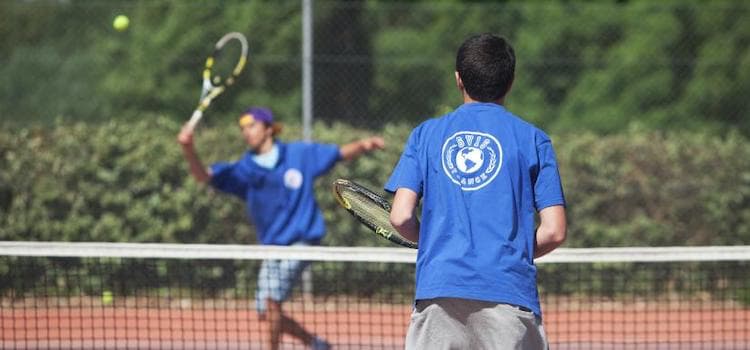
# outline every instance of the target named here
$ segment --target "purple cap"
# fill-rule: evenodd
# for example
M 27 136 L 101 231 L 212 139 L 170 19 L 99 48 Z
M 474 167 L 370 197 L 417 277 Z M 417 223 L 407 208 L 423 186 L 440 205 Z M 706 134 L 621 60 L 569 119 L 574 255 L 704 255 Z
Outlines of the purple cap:
M 250 107 L 244 112 L 240 118 L 240 124 L 243 125 L 243 120 L 246 116 L 250 116 L 255 121 L 260 121 L 268 125 L 273 124 L 273 115 L 270 109 L 261 107 Z

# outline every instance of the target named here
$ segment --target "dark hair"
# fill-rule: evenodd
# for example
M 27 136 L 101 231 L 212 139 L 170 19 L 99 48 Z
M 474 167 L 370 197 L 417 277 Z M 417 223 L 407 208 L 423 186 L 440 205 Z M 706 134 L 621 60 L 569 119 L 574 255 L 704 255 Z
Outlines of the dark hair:
M 467 93 L 472 99 L 483 102 L 495 101 L 503 97 L 509 90 L 514 78 L 515 62 L 515 55 L 513 49 L 506 39 L 487 33 L 469 37 L 457 51 L 456 69 Z

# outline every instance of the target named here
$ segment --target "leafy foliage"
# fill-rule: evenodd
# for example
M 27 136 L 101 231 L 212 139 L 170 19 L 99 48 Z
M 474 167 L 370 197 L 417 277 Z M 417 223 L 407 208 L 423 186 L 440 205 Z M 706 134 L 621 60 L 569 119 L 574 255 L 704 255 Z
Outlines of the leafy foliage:
M 0 236 L 0 240 L 100 241 L 214 243 L 255 244 L 253 227 L 249 224 L 241 201 L 196 183 L 190 178 L 175 137 L 180 125 L 162 116 L 151 116 L 136 122 L 114 121 L 98 124 L 56 122 L 48 128 L 35 127 L 0 131 Z M 750 243 L 750 151 L 746 138 L 736 133 L 723 137 L 697 132 L 657 133 L 633 129 L 621 135 L 599 136 L 593 133 L 560 134 L 554 138 L 567 198 L 570 224 L 569 247 L 664 245 L 733 245 Z M 353 179 L 379 192 L 397 161 L 411 128 L 398 125 L 385 125 L 382 132 L 388 149 L 352 161 L 340 163 L 327 175 L 317 180 L 317 199 L 323 209 L 329 232 L 325 240 L 326 245 L 390 245 L 384 240 L 376 238 L 338 206 L 330 192 L 333 180 L 340 177 Z M 199 152 L 206 162 L 237 159 L 243 151 L 242 141 L 234 124 L 222 127 L 201 127 L 196 142 Z M 369 135 L 370 131 L 350 127 L 342 123 L 317 123 L 314 131 L 317 141 L 342 144 Z M 291 125 L 282 133 L 283 139 L 297 139 L 301 133 L 300 126 Z
M 623 134 L 602 138 L 591 133 L 560 138 L 556 143 L 567 196 L 570 206 L 569 216 L 572 229 L 569 245 L 578 247 L 638 245 L 653 246 L 680 245 L 736 245 L 750 243 L 750 228 L 747 224 L 750 200 L 750 155 L 746 139 L 734 133 L 725 138 L 709 136 L 705 133 L 652 133 L 633 130 Z
M 17 133 L 2 133 L 2 147 L 3 180 L 10 189 L 12 200 L 0 219 L 4 228 L 2 239 L 71 241 L 207 242 L 253 242 L 247 225 L 235 228 L 231 221 L 242 221 L 242 211 L 234 209 L 230 201 L 217 199 L 217 195 L 210 191 L 205 191 L 187 178 L 173 133 L 179 125 L 162 118 L 155 118 L 133 123 L 111 121 L 97 126 L 81 123 L 69 125 L 58 122 L 55 127 L 24 129 Z M 211 234 L 198 234 L 211 230 Z M 205 137 L 219 137 L 210 134 Z
M 750 7 L 744 2 L 667 1 L 567 2 L 465 2 L 317 1 L 314 10 L 314 109 L 317 119 L 373 128 L 400 121 L 412 124 L 461 104 L 452 75 L 456 49 L 469 34 L 492 31 L 510 38 L 518 57 L 516 80 L 507 101 L 511 108 L 553 133 L 589 130 L 599 133 L 615 133 L 635 125 L 650 130 L 708 130 L 721 135 L 735 130 L 750 136 L 749 104 L 745 97 L 750 89 Z M 214 102 L 208 123 L 231 120 L 247 104 L 272 105 L 281 121 L 297 120 L 301 110 L 301 7 L 298 1 L 252 2 L 235 0 L 182 2 L 118 0 L 105 2 L 69 1 L 0 1 L 0 112 L 3 124 L 48 123 L 60 116 L 66 120 L 106 120 L 114 117 L 134 119 L 145 113 L 159 113 L 175 120 L 184 120 L 196 103 L 202 63 L 215 40 L 228 31 L 241 31 L 249 37 L 251 53 L 248 69 L 234 88 Z M 114 32 L 110 22 L 118 12 L 130 15 L 131 25 L 126 32 Z

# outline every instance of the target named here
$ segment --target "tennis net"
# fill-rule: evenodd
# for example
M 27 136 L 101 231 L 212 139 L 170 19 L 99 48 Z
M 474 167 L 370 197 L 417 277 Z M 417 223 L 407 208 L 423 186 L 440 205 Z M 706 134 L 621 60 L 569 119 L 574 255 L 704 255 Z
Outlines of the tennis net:
M 285 247 L 222 245 L 31 242 L 0 242 L 0 349 L 261 349 L 266 329 L 256 310 L 254 297 L 261 261 L 268 259 L 313 261 L 283 311 L 317 336 L 325 337 L 336 349 L 402 349 L 413 297 L 415 250 L 399 248 L 331 247 Z M 560 249 L 538 261 L 540 291 L 547 335 L 553 349 L 750 349 L 750 246 L 729 247 L 692 247 Z M 305 349 L 303 343 L 289 336 L 282 337 L 282 349 Z

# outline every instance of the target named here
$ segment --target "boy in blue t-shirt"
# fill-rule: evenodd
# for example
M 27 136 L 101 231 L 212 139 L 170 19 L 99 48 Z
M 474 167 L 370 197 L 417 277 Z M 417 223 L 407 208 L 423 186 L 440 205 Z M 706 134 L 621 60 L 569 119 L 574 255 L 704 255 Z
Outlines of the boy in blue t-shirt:
M 326 173 L 340 160 L 351 160 L 365 153 L 385 147 L 381 137 L 365 138 L 342 146 L 307 142 L 282 143 L 274 138 L 282 130 L 279 124 L 274 122 L 272 112 L 267 108 L 251 107 L 239 119 L 240 130 L 250 149 L 239 160 L 232 162 L 216 162 L 207 169 L 194 150 L 192 128 L 186 124 L 178 136 L 178 141 L 182 146 L 183 154 L 190 166 L 190 172 L 197 181 L 209 184 L 221 191 L 235 195 L 247 202 L 247 212 L 255 224 L 259 243 L 269 245 L 318 245 L 325 234 L 324 220 L 314 196 L 314 179 Z M 290 295 L 294 285 L 307 262 L 290 260 L 265 260 L 261 266 L 256 294 L 256 303 L 259 313 L 269 324 L 265 349 L 278 349 L 281 333 L 288 333 L 298 338 L 313 349 L 329 349 L 328 343 L 310 333 L 294 320 L 282 313 L 282 304 Z
M 468 38 L 458 50 L 455 75 L 464 103 L 451 113 L 424 122 L 412 131 L 399 161 L 385 187 L 386 191 L 395 192 L 391 215 L 391 223 L 405 237 L 418 242 L 415 306 L 406 340 L 406 349 L 546 349 L 548 345 L 542 325 L 534 259 L 548 253 L 563 243 L 566 236 L 565 202 L 555 154 L 550 139 L 544 132 L 509 112 L 503 105 L 514 78 L 515 58 L 513 49 L 505 39 L 489 34 L 482 34 Z M 417 219 L 414 209 L 422 199 L 421 224 Z M 539 226 L 535 227 L 536 212 L 541 217 Z

